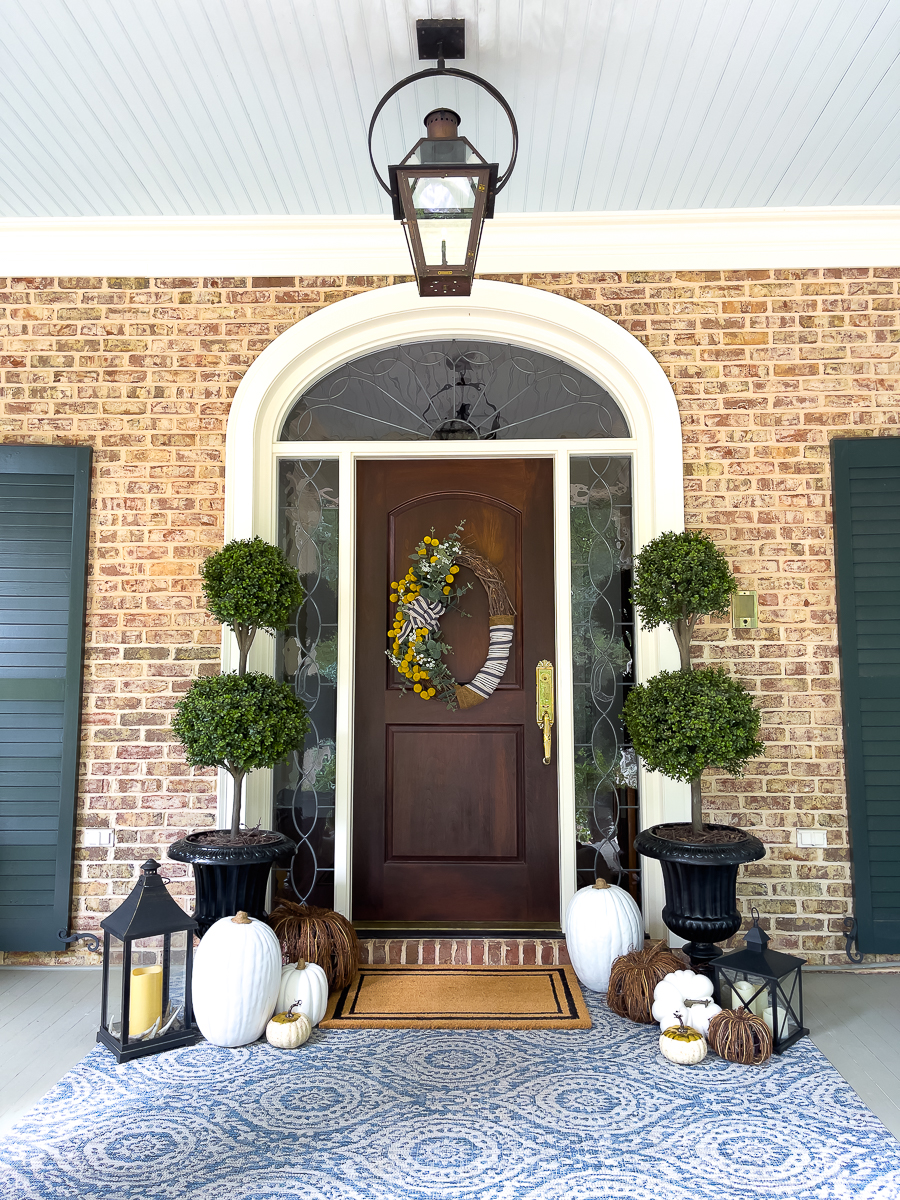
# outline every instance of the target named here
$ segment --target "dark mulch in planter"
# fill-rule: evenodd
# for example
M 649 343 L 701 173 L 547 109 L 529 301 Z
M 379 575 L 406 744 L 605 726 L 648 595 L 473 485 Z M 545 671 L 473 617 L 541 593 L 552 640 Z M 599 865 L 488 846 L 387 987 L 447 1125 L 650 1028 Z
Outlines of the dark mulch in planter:
M 220 847 L 243 846 L 253 846 L 271 844 L 283 840 L 280 834 L 258 828 L 240 830 L 236 836 L 228 832 L 217 830 L 191 835 L 190 840 L 194 845 L 206 845 Z
M 704 825 L 701 833 L 697 835 L 691 824 L 679 824 L 660 825 L 653 828 L 652 833 L 661 839 L 678 843 L 699 845 L 708 844 L 731 844 L 744 841 L 749 835 L 742 829 L 732 829 L 714 828 Z

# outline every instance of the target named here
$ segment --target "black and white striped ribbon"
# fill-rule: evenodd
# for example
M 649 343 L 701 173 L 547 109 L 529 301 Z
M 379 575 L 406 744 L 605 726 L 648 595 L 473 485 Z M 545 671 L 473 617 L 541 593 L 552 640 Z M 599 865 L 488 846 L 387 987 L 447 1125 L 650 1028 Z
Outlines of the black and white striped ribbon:
M 401 640 L 411 637 L 417 629 L 425 628 L 435 632 L 439 627 L 440 620 L 446 611 L 445 607 L 438 603 L 429 602 L 425 597 L 418 595 L 405 608 L 406 619 L 399 635 Z
M 490 697 L 497 686 L 506 669 L 509 657 L 514 627 L 511 623 L 510 625 L 495 625 L 490 628 L 490 637 L 488 654 L 484 665 L 472 680 L 465 687 L 486 699 Z

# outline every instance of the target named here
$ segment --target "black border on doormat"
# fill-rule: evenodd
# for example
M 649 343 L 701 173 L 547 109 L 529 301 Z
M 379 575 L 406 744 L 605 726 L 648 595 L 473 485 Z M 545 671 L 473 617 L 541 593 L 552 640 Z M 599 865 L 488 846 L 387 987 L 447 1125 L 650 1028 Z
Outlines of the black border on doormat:
M 332 996 L 321 1027 L 328 1029 L 368 1028 L 441 1029 L 590 1029 L 591 1023 L 574 971 L 568 966 L 515 966 L 511 967 L 456 965 L 378 964 L 361 966 L 355 979 L 346 987 Z M 367 976 L 400 975 L 412 973 L 454 975 L 490 974 L 523 978 L 536 975 L 548 976 L 557 1012 L 528 1014 L 521 1013 L 475 1012 L 442 1016 L 438 1013 L 401 1012 L 356 1014 L 357 1002 Z

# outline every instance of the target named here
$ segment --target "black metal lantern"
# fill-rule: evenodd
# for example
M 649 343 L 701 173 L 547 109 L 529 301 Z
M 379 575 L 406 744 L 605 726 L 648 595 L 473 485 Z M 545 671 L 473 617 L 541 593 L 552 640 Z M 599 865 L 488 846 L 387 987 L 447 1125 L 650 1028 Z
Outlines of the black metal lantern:
M 759 926 L 759 912 L 752 908 L 753 925 L 745 936 L 746 949 L 726 954 L 713 962 L 717 999 L 723 1008 L 742 1008 L 764 1020 L 773 1034 L 773 1051 L 779 1054 L 809 1032 L 803 1025 L 803 1010 L 801 969 L 806 960 L 768 949 L 769 937 Z
M 475 74 L 445 66 L 445 57 L 464 57 L 464 20 L 417 21 L 420 59 L 436 58 L 439 66 L 413 74 L 391 88 L 380 100 L 370 122 L 368 138 L 370 162 L 378 182 L 391 197 L 394 219 L 402 222 L 421 296 L 470 295 L 484 220 L 493 217 L 495 197 L 509 179 L 516 161 L 518 140 L 516 122 L 507 101 L 493 86 Z M 502 106 L 512 128 L 513 146 L 509 166 L 501 176 L 497 163 L 488 163 L 467 138 L 459 136 L 460 115 L 445 107 L 434 109 L 423 118 L 427 133 L 398 165 L 389 166 L 390 185 L 384 181 L 376 168 L 371 144 L 375 122 L 387 101 L 404 87 L 416 81 L 437 76 L 447 76 L 469 80 L 486 90 Z
M 118 1062 L 195 1043 L 201 1037 L 193 1018 L 191 991 L 193 939 L 198 923 L 186 914 L 168 892 L 158 872 L 159 863 L 150 858 L 142 865 L 139 883 L 117 910 L 100 923 L 104 933 L 101 1008 L 101 1026 L 96 1039 L 114 1053 Z

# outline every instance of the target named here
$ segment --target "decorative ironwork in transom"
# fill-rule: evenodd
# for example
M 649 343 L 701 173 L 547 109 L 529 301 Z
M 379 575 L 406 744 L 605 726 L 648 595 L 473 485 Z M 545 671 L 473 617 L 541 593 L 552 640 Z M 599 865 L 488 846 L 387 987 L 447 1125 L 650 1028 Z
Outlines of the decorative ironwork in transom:
M 284 441 L 378 441 L 629 438 L 629 426 L 619 406 L 602 386 L 572 366 L 543 353 L 506 344 L 461 340 L 445 340 L 409 344 L 372 353 L 338 368 L 307 390 L 294 404 L 279 435 Z

